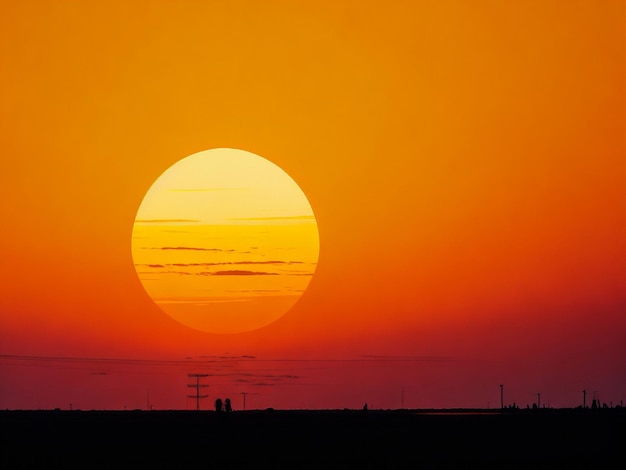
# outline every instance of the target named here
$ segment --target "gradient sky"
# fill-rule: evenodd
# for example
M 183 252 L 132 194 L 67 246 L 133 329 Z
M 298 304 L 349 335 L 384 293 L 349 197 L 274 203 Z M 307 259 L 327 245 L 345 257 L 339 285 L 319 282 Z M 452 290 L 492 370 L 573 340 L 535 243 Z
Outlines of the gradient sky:
M 626 9 L 625 1 L 267 1 L 23 1 L 0 1 L 0 149 L 2 157 L 0 216 L 0 408 L 68 408 L 70 403 L 83 409 L 194 408 L 187 373 L 208 373 L 206 409 L 216 397 L 232 397 L 234 409 L 253 408 L 369 408 L 499 406 L 501 383 L 507 403 L 532 404 L 538 395 L 550 406 L 578 406 L 584 396 L 615 404 L 626 399 Z M 240 148 L 266 158 L 290 175 L 308 198 L 319 229 L 319 258 L 308 288 L 288 313 L 261 329 L 239 334 L 212 334 L 185 327 L 161 311 L 145 291 L 134 267 L 131 244 L 134 220 L 144 196 L 158 176 L 184 157 L 212 148 Z

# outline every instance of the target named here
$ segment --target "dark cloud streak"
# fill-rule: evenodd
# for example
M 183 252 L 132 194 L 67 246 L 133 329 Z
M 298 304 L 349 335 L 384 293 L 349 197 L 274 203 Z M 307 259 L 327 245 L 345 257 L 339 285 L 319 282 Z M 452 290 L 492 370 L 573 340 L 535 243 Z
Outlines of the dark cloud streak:
M 227 270 L 223 271 L 210 272 L 202 273 L 197 273 L 201 275 L 220 276 L 244 276 L 267 275 L 280 275 L 277 273 L 264 272 L 241 270 Z
M 195 223 L 200 222 L 200 220 L 192 219 L 136 219 L 135 222 L 138 223 Z

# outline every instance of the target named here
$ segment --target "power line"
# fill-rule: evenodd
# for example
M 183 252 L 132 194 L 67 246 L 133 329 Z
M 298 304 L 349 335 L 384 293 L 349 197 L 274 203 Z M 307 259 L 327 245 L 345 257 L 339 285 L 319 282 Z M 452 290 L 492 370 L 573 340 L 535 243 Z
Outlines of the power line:
M 208 397 L 208 395 L 200 395 L 200 388 L 204 388 L 209 386 L 206 384 L 200 384 L 200 377 L 206 377 L 210 374 L 202 374 L 197 373 L 193 374 L 188 374 L 188 377 L 196 378 L 196 384 L 189 384 L 186 386 L 196 388 L 196 395 L 188 395 L 188 398 L 196 398 L 196 410 L 199 410 L 200 399 Z
M 116 358 L 97 357 L 28 355 L 6 354 L 0 354 L 0 360 L 4 361 L 8 360 L 37 362 L 82 363 L 106 363 L 118 365 L 144 365 L 167 366 L 194 365 L 207 365 L 232 361 L 241 361 L 263 363 L 382 363 L 395 362 L 399 363 L 406 362 L 456 362 L 459 360 L 446 356 L 381 356 L 365 355 L 355 358 L 338 358 L 334 359 L 324 358 L 259 358 L 250 355 L 232 356 L 202 356 L 195 358 L 190 358 L 174 360 L 162 359 Z

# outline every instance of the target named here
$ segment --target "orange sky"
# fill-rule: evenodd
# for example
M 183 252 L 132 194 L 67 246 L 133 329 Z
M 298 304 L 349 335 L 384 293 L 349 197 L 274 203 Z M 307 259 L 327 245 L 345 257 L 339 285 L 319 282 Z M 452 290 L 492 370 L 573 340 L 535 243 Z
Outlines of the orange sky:
M 626 399 L 626 191 L 626 4 L 622 1 L 238 1 L 0 1 L 0 148 L 2 156 L 0 256 L 0 408 L 66 407 L 71 401 L 85 408 L 146 407 L 147 399 L 158 408 L 189 406 L 186 373 L 209 371 L 210 397 L 247 394 L 249 407 L 289 408 L 360 407 L 366 400 L 372 408 L 499 405 L 499 384 L 505 384 L 507 401 L 531 404 L 539 391 L 543 402 L 562 407 L 580 404 L 583 388 L 608 403 Z M 178 160 L 202 150 L 223 147 L 244 149 L 268 159 L 289 174 L 306 194 L 317 219 L 320 249 L 317 269 L 304 295 L 285 316 L 258 331 L 232 335 L 209 334 L 180 325 L 157 308 L 138 280 L 131 253 L 131 234 L 138 207 L 154 180 Z

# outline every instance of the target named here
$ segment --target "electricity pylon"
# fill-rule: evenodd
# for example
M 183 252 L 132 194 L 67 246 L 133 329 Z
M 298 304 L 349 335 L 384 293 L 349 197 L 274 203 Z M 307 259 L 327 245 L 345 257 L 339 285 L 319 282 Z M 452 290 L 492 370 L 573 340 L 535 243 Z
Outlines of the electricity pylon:
M 189 384 L 186 386 L 196 388 L 196 395 L 188 395 L 188 398 L 196 398 L 196 410 L 199 410 L 200 399 L 208 397 L 208 395 L 200 395 L 200 388 L 209 387 L 205 384 L 200 384 L 200 378 L 209 376 L 207 374 L 188 374 L 188 377 L 196 378 L 196 384 Z

